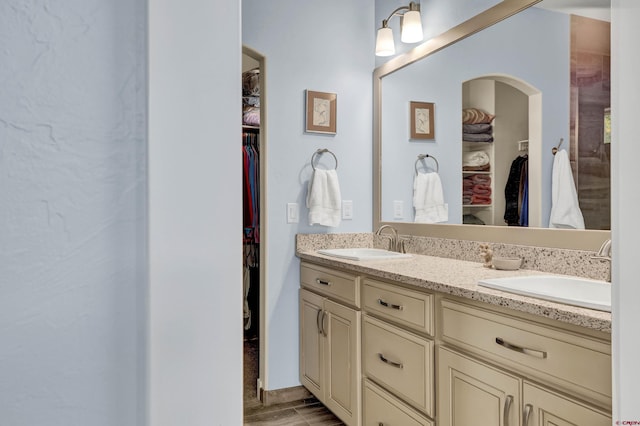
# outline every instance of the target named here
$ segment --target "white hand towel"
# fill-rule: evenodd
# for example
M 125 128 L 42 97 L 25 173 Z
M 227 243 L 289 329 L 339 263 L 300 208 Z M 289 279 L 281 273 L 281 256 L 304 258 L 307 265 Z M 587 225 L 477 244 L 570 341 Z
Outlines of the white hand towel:
M 309 213 L 308 215 L 309 225 L 315 224 L 332 227 L 336 227 L 340 224 L 341 218 L 341 196 L 337 174 L 336 170 L 330 170 L 316 169 L 309 181 L 306 203 Z
M 555 155 L 552 174 L 552 204 L 549 227 L 554 228 L 579 229 L 585 229 L 584 219 L 580 209 L 576 190 L 568 155 L 566 150 L 560 150 Z
M 415 210 L 415 223 L 435 223 L 448 221 L 448 204 L 444 203 L 443 191 L 441 181 L 438 173 L 433 172 L 431 173 L 418 173 L 414 179 L 414 189 L 413 202 Z

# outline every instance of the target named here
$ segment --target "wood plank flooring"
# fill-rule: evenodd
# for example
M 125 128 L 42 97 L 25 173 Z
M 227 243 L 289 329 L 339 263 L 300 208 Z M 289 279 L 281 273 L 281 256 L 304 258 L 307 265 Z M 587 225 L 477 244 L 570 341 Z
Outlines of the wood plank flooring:
M 343 426 L 345 425 L 315 398 L 311 398 L 266 407 L 256 398 L 256 382 L 258 374 L 258 339 L 246 339 L 244 343 L 244 425 L 257 426 Z

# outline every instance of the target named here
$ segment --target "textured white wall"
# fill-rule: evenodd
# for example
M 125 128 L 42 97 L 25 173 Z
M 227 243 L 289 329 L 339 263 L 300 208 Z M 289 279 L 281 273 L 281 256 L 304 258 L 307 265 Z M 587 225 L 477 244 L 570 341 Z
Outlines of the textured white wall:
M 242 270 L 241 117 L 241 71 L 240 2 L 224 0 L 149 0 L 149 255 L 150 259 L 149 390 L 149 422 L 154 426 L 187 426 L 238 425 L 242 423 Z
M 115 0 L 107 2 L 100 0 L 35 1 L 3 0 L 0 9 L 0 424 L 13 426 L 140 425 L 139 408 L 144 399 L 144 352 L 145 240 L 145 111 L 146 95 L 144 69 L 145 14 L 143 1 Z

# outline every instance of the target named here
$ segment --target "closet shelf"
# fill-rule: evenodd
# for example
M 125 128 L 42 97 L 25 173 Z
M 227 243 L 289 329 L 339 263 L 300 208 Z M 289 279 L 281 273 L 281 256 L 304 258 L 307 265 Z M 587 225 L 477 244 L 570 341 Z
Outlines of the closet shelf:
M 493 206 L 492 204 L 462 204 L 463 208 L 468 208 L 466 207 L 473 208 L 489 208 Z
M 490 171 L 467 171 L 463 170 L 462 173 L 464 175 L 472 175 L 476 174 L 485 175 L 490 175 L 493 173 Z

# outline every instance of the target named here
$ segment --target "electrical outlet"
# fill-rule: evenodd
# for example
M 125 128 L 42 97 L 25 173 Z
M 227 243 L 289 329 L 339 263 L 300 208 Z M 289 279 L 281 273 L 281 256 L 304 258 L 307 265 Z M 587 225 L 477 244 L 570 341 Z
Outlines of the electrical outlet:
M 343 200 L 342 203 L 342 219 L 346 220 L 350 220 L 353 219 L 353 204 L 352 200 Z
M 297 203 L 287 203 L 287 223 L 298 223 L 299 221 L 299 207 Z
M 396 219 L 403 219 L 404 217 L 404 204 L 402 200 L 395 200 L 393 203 L 393 218 Z

